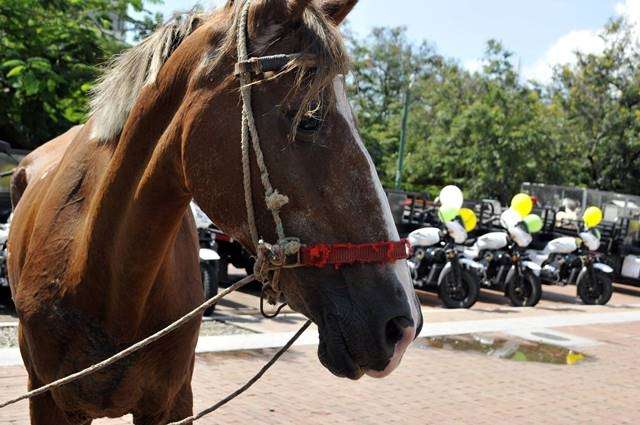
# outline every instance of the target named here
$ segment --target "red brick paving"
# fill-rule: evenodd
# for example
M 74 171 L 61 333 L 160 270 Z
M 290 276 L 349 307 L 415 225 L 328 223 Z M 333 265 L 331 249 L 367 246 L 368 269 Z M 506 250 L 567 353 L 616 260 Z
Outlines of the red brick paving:
M 409 351 L 400 369 L 386 380 L 364 379 L 356 383 L 335 378 L 320 366 L 313 348 L 295 348 L 247 393 L 199 423 L 206 424 L 311 424 L 572 424 L 640 424 L 640 323 L 558 328 L 564 332 L 602 341 L 600 345 L 581 350 L 595 359 L 572 366 L 565 366 L 508 361 L 470 353 L 414 348 Z M 223 397 L 243 383 L 266 362 L 271 352 L 233 353 L 198 355 L 194 383 L 197 410 Z M 2 400 L 21 393 L 25 388 L 26 375 L 21 367 L 0 368 L 0 392 Z M 1 411 L 0 424 L 28 424 L 26 402 Z M 97 424 L 131 423 L 127 419 L 101 420 Z

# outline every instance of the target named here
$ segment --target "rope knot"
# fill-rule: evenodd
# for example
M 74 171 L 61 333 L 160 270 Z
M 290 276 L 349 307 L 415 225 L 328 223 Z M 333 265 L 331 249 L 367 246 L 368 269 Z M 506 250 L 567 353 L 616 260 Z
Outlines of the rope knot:
M 288 238 L 283 240 L 279 243 L 283 250 L 285 255 L 290 256 L 297 255 L 302 247 L 300 240 L 296 238 Z
M 272 211 L 277 211 L 289 203 L 289 198 L 285 195 L 281 194 L 275 189 L 273 192 L 265 197 L 265 200 L 267 208 Z

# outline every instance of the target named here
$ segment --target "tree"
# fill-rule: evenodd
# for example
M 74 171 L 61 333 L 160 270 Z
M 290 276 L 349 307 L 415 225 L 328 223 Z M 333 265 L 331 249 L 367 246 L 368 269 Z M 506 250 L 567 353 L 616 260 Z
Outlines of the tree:
M 602 36 L 606 47 L 601 54 L 577 54 L 577 65 L 560 67 L 556 72 L 553 84 L 550 88 L 550 96 L 553 103 L 564 112 L 566 128 L 565 136 L 574 148 L 574 154 L 578 161 L 574 174 L 570 180 L 574 183 L 600 189 L 640 194 L 640 98 L 640 49 L 631 27 L 622 20 L 614 20 L 608 24 Z
M 394 177 L 400 135 L 403 95 L 414 73 L 418 79 L 429 74 L 433 62 L 436 58 L 430 46 L 424 43 L 417 47 L 408 42 L 405 28 L 375 28 L 368 39 L 361 40 L 351 35 L 347 37 L 353 57 L 353 71 L 350 87 L 350 93 L 359 122 L 362 138 L 373 158 L 383 182 L 390 185 Z
M 564 167 L 556 158 L 562 157 L 566 146 L 559 134 L 559 126 L 562 116 L 558 111 L 544 102 L 539 91 L 524 84 L 512 62 L 512 54 L 496 41 L 489 41 L 483 69 L 478 73 L 470 73 L 455 62 L 438 55 L 425 43 L 416 49 L 407 42 L 404 29 L 375 29 L 368 42 L 351 41 L 355 60 L 354 94 L 362 135 L 373 156 L 384 182 L 390 184 L 395 171 L 402 112 L 402 96 L 411 73 L 417 73 L 417 82 L 413 88 L 404 183 L 406 189 L 429 191 L 434 194 L 445 184 L 459 184 L 472 198 L 497 197 L 505 202 L 527 180 L 561 183 L 564 179 Z
M 0 139 L 11 141 L 16 147 L 33 148 L 62 132 L 72 125 L 83 122 L 87 109 L 87 95 L 102 63 L 125 47 L 126 43 L 114 26 L 115 21 L 124 23 L 124 29 L 132 33 L 134 39 L 147 32 L 159 19 L 147 13 L 141 21 L 129 17 L 129 10 L 143 11 L 143 0 L 0 0 Z

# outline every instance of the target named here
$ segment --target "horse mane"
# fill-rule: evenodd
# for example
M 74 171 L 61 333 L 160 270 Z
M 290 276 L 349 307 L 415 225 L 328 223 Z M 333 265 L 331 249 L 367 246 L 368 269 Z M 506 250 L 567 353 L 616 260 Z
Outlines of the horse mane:
M 91 91 L 90 108 L 90 115 L 95 117 L 91 136 L 102 141 L 110 140 L 119 135 L 143 87 L 154 82 L 161 68 L 182 41 L 200 26 L 206 15 L 198 12 L 193 11 L 185 14 L 178 15 L 157 29 L 139 44 L 126 50 L 112 59 L 107 65 L 105 70 Z
M 292 121 L 291 137 L 295 135 L 294 129 L 305 115 L 316 115 L 321 111 L 326 113 L 328 108 L 321 107 L 321 103 L 330 104 L 334 102 L 334 91 L 326 89 L 332 87 L 335 76 L 349 72 L 350 60 L 340 31 L 312 1 L 304 10 L 301 23 L 292 31 L 291 27 L 275 25 L 271 28 L 256 28 L 261 23 L 248 18 L 248 32 L 261 32 L 260 38 L 251 42 L 249 54 L 253 56 L 262 56 L 275 43 L 289 35 L 301 41 L 302 50 L 295 52 L 277 52 L 281 53 L 300 53 L 314 57 L 314 64 L 309 66 L 292 62 L 281 73 L 296 72 L 295 80 L 289 92 L 290 96 L 302 94 L 300 108 Z M 224 64 L 225 58 L 237 56 L 237 23 L 241 13 L 243 2 L 230 0 L 227 4 L 231 14 L 225 36 L 219 46 L 207 56 L 202 70 L 205 75 L 215 75 Z M 253 82 L 258 85 L 266 80 Z
M 90 103 L 91 113 L 95 118 L 92 136 L 103 141 L 110 140 L 120 133 L 143 87 L 154 82 L 162 66 L 183 40 L 199 27 L 206 17 L 213 15 L 192 12 L 175 18 L 159 28 L 145 40 L 113 59 L 93 89 Z M 315 59 L 312 72 L 306 67 L 291 63 L 284 72 L 296 72 L 295 83 L 291 89 L 291 94 L 303 93 L 300 110 L 293 121 L 295 127 L 305 115 L 319 111 L 319 101 L 332 102 L 333 90 L 324 90 L 331 86 L 336 75 L 346 73 L 349 67 L 349 59 L 340 32 L 312 2 L 304 11 L 301 24 L 295 31 L 295 35 L 305 47 L 301 53 L 312 55 Z M 209 54 L 202 71 L 209 75 L 217 71 L 225 58 L 236 57 L 236 45 L 237 35 L 235 29 L 243 1 L 229 1 L 225 9 L 231 12 L 229 26 L 219 47 Z M 287 28 L 276 28 L 272 33 L 264 35 L 253 43 L 251 54 L 259 55 L 287 34 L 279 31 Z M 257 23 L 249 20 L 250 30 L 255 30 Z

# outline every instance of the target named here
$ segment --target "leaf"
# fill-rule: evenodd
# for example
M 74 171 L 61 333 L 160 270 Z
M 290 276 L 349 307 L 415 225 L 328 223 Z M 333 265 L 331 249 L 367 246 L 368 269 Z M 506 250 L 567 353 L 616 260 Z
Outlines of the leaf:
M 11 78 L 19 76 L 26 68 L 25 65 L 19 65 L 13 68 L 6 74 L 7 78 Z
M 51 65 L 48 60 L 47 60 L 43 58 L 34 57 L 36 58 L 31 58 L 28 60 L 28 64 L 31 68 L 42 71 L 47 71 L 51 69 Z
M 38 93 L 40 89 L 40 84 L 37 78 L 31 73 L 27 73 L 24 77 L 23 82 L 23 88 L 27 96 L 32 96 Z
M 0 66 L 0 67 L 4 69 L 9 68 L 14 68 L 21 65 L 25 65 L 25 62 L 19 59 L 14 59 L 3 62 Z

